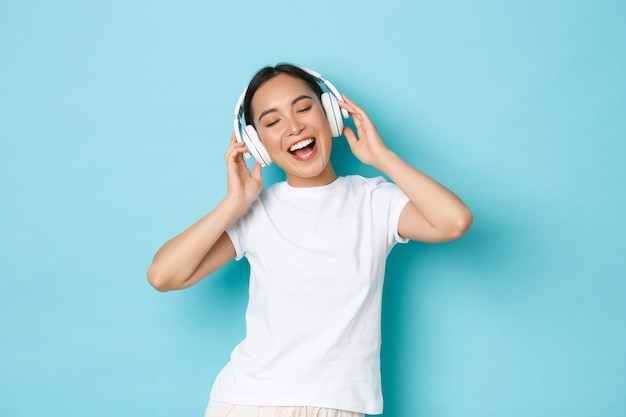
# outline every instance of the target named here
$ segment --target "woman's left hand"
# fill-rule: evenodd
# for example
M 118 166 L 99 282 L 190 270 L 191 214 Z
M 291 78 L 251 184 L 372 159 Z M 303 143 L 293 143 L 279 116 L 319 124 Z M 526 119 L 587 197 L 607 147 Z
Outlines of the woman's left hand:
M 339 106 L 347 111 L 352 118 L 357 129 L 358 138 L 350 127 L 344 127 L 343 132 L 353 154 L 363 163 L 376 167 L 378 161 L 388 150 L 378 132 L 376 127 L 365 111 L 358 106 L 344 94 L 342 96 L 344 101 L 338 101 Z

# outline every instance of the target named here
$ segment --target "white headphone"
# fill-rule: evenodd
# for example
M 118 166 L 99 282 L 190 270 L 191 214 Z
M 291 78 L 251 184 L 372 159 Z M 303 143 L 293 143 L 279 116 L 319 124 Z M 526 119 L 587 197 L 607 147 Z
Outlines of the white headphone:
M 252 154 L 257 162 L 266 167 L 270 165 L 272 161 L 269 155 L 252 124 L 244 120 L 247 125 L 242 128 L 242 121 L 244 114 L 243 103 L 247 91 L 247 87 L 242 93 L 235 107 L 234 114 L 234 130 L 237 142 L 245 142 L 248 151 L 244 155 L 246 159 L 250 159 Z M 326 80 L 318 73 L 307 68 L 299 67 L 304 71 L 313 76 L 320 86 L 326 87 L 329 92 L 324 92 L 321 96 L 321 102 L 327 118 L 333 138 L 341 135 L 344 127 L 342 116 L 347 119 L 350 116 L 346 110 L 339 107 L 338 102 L 343 100 L 339 92 L 330 82 Z

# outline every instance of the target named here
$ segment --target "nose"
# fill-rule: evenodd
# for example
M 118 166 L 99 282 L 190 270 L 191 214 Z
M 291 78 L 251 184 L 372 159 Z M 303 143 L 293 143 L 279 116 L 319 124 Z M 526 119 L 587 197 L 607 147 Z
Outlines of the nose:
M 293 116 L 289 117 L 286 121 L 286 125 L 285 129 L 287 134 L 290 135 L 296 135 L 300 133 L 304 128 L 304 124 L 297 117 Z

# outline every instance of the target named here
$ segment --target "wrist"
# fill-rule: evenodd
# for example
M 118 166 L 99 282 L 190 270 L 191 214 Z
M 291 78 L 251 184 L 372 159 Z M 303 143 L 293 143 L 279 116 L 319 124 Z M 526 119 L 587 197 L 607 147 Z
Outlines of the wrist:
M 391 168 L 396 165 L 400 159 L 398 155 L 394 152 L 387 148 L 384 149 L 384 150 L 377 152 L 372 164 L 371 165 L 383 173 L 388 174 Z
M 245 212 L 250 203 L 246 201 L 245 196 L 234 194 L 228 193 L 222 200 L 219 204 L 221 206 L 227 211 L 234 214 L 238 217 Z

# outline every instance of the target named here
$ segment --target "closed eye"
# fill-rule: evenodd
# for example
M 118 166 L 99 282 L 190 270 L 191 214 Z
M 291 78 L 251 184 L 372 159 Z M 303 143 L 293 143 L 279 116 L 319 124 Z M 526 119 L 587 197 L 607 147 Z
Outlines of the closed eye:
M 312 106 L 310 105 L 306 107 L 298 110 L 298 112 L 306 112 L 310 110 L 311 110 Z
M 279 122 L 280 119 L 276 119 L 278 120 L 274 120 L 264 125 L 267 127 L 271 127 L 275 125 Z

